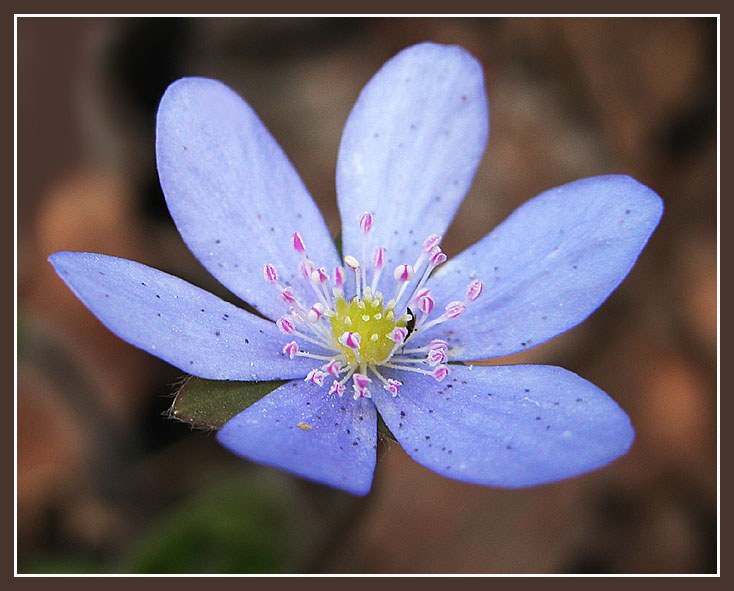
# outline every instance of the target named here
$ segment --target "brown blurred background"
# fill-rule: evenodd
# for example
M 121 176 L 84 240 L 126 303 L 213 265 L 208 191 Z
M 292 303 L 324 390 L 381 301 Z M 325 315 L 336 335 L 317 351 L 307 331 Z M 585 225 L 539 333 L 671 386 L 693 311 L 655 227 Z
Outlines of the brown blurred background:
M 299 19 L 140 19 L 22 18 L 18 22 L 18 571 L 33 572 L 701 573 L 716 571 L 716 362 L 717 46 L 715 18 Z M 451 256 L 483 236 L 521 203 L 543 190 L 584 176 L 626 172 L 660 193 L 667 207 L 662 222 L 629 278 L 587 322 L 551 342 L 504 361 L 561 365 L 598 384 L 628 411 L 638 433 L 632 452 L 606 469 L 565 482 L 519 491 L 489 489 L 444 479 L 411 461 L 395 443 L 382 446 L 372 494 L 362 500 L 241 461 L 218 446 L 212 435 L 163 416 L 181 372 L 123 343 L 98 323 L 54 273 L 45 258 L 57 249 L 86 250 L 128 257 L 172 273 L 235 301 L 192 257 L 170 221 L 156 177 L 153 134 L 156 105 L 167 84 L 183 75 L 205 75 L 227 82 L 251 104 L 292 159 L 335 234 L 339 226 L 334 193 L 334 169 L 342 126 L 359 91 L 383 62 L 405 46 L 425 40 L 463 45 L 483 63 L 490 106 L 491 140 L 473 186 L 443 244 Z

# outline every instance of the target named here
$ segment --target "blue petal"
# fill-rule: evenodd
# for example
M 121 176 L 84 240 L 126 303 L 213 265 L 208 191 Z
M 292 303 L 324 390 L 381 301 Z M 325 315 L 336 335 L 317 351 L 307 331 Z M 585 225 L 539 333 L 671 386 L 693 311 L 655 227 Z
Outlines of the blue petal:
M 580 180 L 545 192 L 524 204 L 489 235 L 438 269 L 428 283 L 435 296 L 437 311 L 451 300 L 463 300 L 467 283 L 475 277 L 485 281 L 484 292 L 461 317 L 438 326 L 415 341 L 443 338 L 457 348 L 452 357 L 463 361 L 506 355 L 535 346 L 579 324 L 604 302 L 629 273 L 661 218 L 663 207 L 662 201 L 656 193 L 628 176 L 610 175 Z
M 157 163 L 160 180 L 171 214 L 186 244 L 207 269 L 223 284 L 266 316 L 274 319 L 288 311 L 261 277 L 264 263 L 275 263 L 283 282 L 293 285 L 297 295 L 311 297 L 311 287 L 296 276 L 300 257 L 290 246 L 291 235 L 297 230 L 303 235 L 310 257 L 320 266 L 333 267 L 340 262 L 324 221 L 294 168 L 252 109 L 236 93 L 218 81 L 187 77 L 172 84 L 162 98 L 158 113 L 156 147 Z
M 328 388 L 301 381 L 294 381 L 282 386 L 228 421 L 217 434 L 218 441 L 232 452 L 250 460 L 279 468 L 313 481 L 335 487 L 361 496 L 370 491 L 376 461 L 376 414 L 374 406 L 368 399 L 354 400 L 351 396 L 340 397 L 328 393 Z
M 443 234 L 467 191 L 483 153 L 488 135 L 488 109 L 481 66 L 469 53 L 458 47 L 424 43 L 404 50 L 387 62 L 364 88 L 349 117 L 342 136 L 337 165 L 337 194 L 341 216 L 344 253 L 359 257 L 361 250 L 361 235 L 357 223 L 361 212 L 372 212 L 375 226 L 368 238 L 368 257 L 378 245 L 387 249 L 386 268 L 391 271 L 399 263 L 413 263 L 425 238 L 432 233 Z M 389 272 L 383 287 L 388 290 L 393 280 Z
M 302 358 L 290 359 L 281 352 L 285 338 L 274 325 L 178 278 L 129 260 L 91 253 L 57 252 L 48 258 L 59 275 L 79 298 L 105 326 L 125 341 L 154 355 L 187 373 L 207 379 L 234 380 L 259 380 L 286 379 L 305 376 L 314 363 Z
M 452 366 L 452 372 L 441 384 L 427 376 L 401 376 L 406 380 L 397 398 L 384 391 L 372 392 L 373 398 L 382 417 L 403 448 L 414 460 L 445 476 L 472 483 L 514 488 L 543 484 L 579 475 L 608 464 L 628 450 L 634 438 L 634 432 L 627 416 L 614 401 L 593 384 L 559 367 L 518 365 L 514 366 Z

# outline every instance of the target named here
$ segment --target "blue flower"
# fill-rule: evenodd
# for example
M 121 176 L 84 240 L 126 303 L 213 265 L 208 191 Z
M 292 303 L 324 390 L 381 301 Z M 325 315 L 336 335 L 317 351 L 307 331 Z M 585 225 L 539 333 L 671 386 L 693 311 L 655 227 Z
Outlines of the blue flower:
M 485 148 L 489 125 L 482 70 L 476 60 L 461 48 L 425 43 L 404 50 L 387 62 L 364 88 L 346 123 L 338 156 L 336 183 L 345 258 L 341 261 L 321 215 L 292 165 L 250 107 L 223 83 L 203 78 L 182 78 L 167 89 L 158 111 L 156 150 L 160 181 L 172 216 L 188 248 L 219 281 L 259 311 L 263 319 L 177 278 L 131 261 L 92 253 L 57 252 L 49 259 L 64 281 L 105 325 L 124 340 L 197 377 L 218 380 L 291 380 L 228 421 L 218 433 L 218 441 L 237 455 L 357 494 L 369 492 L 375 467 L 377 411 L 410 457 L 436 472 L 466 482 L 503 487 L 522 487 L 557 481 L 604 466 L 627 451 L 635 435 L 628 417 L 604 392 L 566 369 L 536 365 L 476 366 L 455 363 L 507 355 L 538 345 L 580 323 L 606 299 L 629 272 L 662 216 L 662 201 L 653 191 L 629 177 L 614 175 L 583 179 L 545 192 L 526 203 L 483 239 L 448 262 L 439 242 L 467 191 Z

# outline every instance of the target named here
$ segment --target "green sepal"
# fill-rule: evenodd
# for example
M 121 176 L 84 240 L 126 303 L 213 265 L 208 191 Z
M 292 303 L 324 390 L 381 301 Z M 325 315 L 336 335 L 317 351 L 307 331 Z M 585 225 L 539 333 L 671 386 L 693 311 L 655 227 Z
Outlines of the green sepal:
M 188 423 L 197 428 L 208 429 L 219 429 L 230 419 L 262 398 L 280 386 L 287 381 L 267 381 L 255 382 L 210 380 L 189 376 L 182 384 L 177 391 L 172 405 L 169 411 L 169 416 Z
M 378 433 L 385 436 L 393 441 L 397 442 L 397 440 L 385 423 L 379 412 L 377 414 L 377 427 Z

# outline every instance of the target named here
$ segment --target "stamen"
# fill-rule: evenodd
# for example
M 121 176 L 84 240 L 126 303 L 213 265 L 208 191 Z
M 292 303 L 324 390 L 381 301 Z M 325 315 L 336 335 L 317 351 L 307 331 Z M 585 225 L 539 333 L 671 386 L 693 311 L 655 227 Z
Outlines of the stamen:
M 336 392 L 339 397 L 343 396 L 345 389 L 344 385 L 341 381 L 334 380 L 329 390 L 329 394 L 333 394 Z
M 395 267 L 393 274 L 394 279 L 398 281 L 399 283 L 394 296 L 393 301 L 397 304 L 411 279 L 414 277 L 414 269 L 412 265 L 400 264 Z
M 282 333 L 289 335 L 293 334 L 296 331 L 295 326 L 291 320 L 286 316 L 284 316 L 277 320 L 276 324 Z
M 483 291 L 484 284 L 481 280 L 475 279 L 467 286 L 466 294 L 465 303 L 473 302 L 480 296 Z
M 320 302 L 318 302 L 312 306 L 307 315 L 308 321 L 314 324 L 317 323 L 324 314 L 326 310 L 326 306 Z
M 372 272 L 371 283 L 367 284 L 366 250 L 367 236 L 372 230 L 374 220 L 372 213 L 363 213 L 358 219 L 362 236 L 361 261 L 350 255 L 344 256 L 344 266 L 333 268 L 332 288 L 326 268 L 317 266 L 307 256 L 305 244 L 300 233 L 294 232 L 290 244 L 300 256 L 298 271 L 301 277 L 311 285 L 318 298 L 314 304 L 299 302 L 292 287 L 279 284 L 276 267 L 269 263 L 263 266 L 263 278 L 279 290 L 279 299 L 288 305 L 289 311 L 275 322 L 282 334 L 294 336 L 335 353 L 319 354 L 302 351 L 295 340 L 285 344 L 282 351 L 292 359 L 298 356 L 319 361 L 321 365 L 307 373 L 306 381 L 322 386 L 327 375 L 335 378 L 328 391 L 343 397 L 346 382 L 351 378 L 355 398 L 371 397 L 369 372 L 374 373 L 387 391 L 396 397 L 404 382 L 393 378 L 385 378 L 377 368 L 382 367 L 428 375 L 438 381 L 444 380 L 450 370 L 446 364 L 450 349 L 446 341 L 434 339 L 427 345 L 410 349 L 405 346 L 418 331 L 423 332 L 436 325 L 459 317 L 482 293 L 485 285 L 471 274 L 472 281 L 467 285 L 464 301 L 451 301 L 438 318 L 427 321 L 435 306 L 433 295 L 424 285 L 435 268 L 448 259 L 439 246 L 442 237 L 434 234 L 425 239 L 414 265 L 400 264 L 395 267 L 393 276 L 396 281 L 395 297 L 385 305 L 378 285 L 386 260 L 386 250 L 380 246 L 374 249 L 371 261 Z M 356 296 L 349 301 L 344 298 L 345 267 L 355 272 Z M 398 306 L 410 283 L 414 286 L 405 306 Z M 417 309 L 421 311 L 420 319 L 412 311 Z M 304 326 L 311 336 L 300 331 Z
M 364 374 L 358 373 L 354 373 L 352 377 L 353 377 L 353 381 L 354 397 L 355 400 L 361 397 L 364 398 L 372 398 L 368 388 L 369 384 L 373 381 L 369 377 Z
M 371 231 L 373 223 L 373 218 L 371 214 L 366 212 L 360 215 L 359 222 L 360 229 L 363 235 L 365 235 Z
M 447 356 L 445 351 L 441 349 L 430 349 L 427 355 L 426 360 L 429 366 L 434 367 L 447 361 Z
M 263 270 L 263 276 L 267 282 L 273 284 L 277 284 L 278 278 L 277 271 L 273 265 L 268 263 L 269 264 L 264 265 Z
M 305 381 L 314 383 L 320 386 L 323 386 L 323 381 L 327 374 L 322 371 L 318 369 L 313 369 L 306 375 Z
M 405 340 L 408 334 L 407 329 L 403 327 L 395 327 L 388 336 L 393 341 L 398 345 L 402 344 Z
M 333 272 L 334 292 L 335 297 L 344 296 L 343 288 L 345 280 L 345 273 L 343 267 L 335 267 Z
M 361 337 L 359 333 L 346 331 L 338 339 L 341 344 L 355 351 L 355 352 L 359 350 L 361 342 Z
M 394 398 L 398 395 L 399 388 L 404 384 L 401 381 L 390 378 L 386 379 L 381 374 L 375 367 L 371 367 L 373 372 L 380 380 L 383 384 L 383 388 L 391 393 Z
M 359 224 L 362 235 L 361 240 L 361 266 L 364 270 L 361 278 L 363 291 L 366 286 L 366 267 L 365 263 L 366 257 L 366 235 L 372 230 L 373 219 L 370 213 L 366 212 L 361 215 L 359 219 Z
M 352 255 L 348 255 L 344 258 L 344 262 L 346 266 L 355 271 L 356 279 L 356 284 L 357 298 L 361 300 L 361 283 L 360 264 Z
M 371 286 L 372 291 L 375 292 L 377 288 L 377 284 L 382 272 L 384 266 L 385 258 L 385 249 L 379 246 L 374 252 L 372 262 L 374 271 Z
M 432 375 L 436 381 L 441 381 L 447 377 L 449 373 L 448 367 L 444 365 L 439 365 L 433 370 Z
M 329 374 L 336 377 L 340 374 L 342 370 L 341 365 L 337 360 L 333 359 L 322 368 Z
M 301 256 L 305 257 L 306 251 L 305 244 L 299 232 L 296 231 L 292 237 L 292 246 Z
M 294 359 L 295 355 L 299 352 L 299 347 L 296 341 L 291 341 L 284 346 L 282 352 L 289 355 L 290 359 Z
M 425 240 L 423 245 L 422 252 L 427 254 L 431 252 L 433 248 L 439 245 L 442 239 L 442 236 L 436 234 L 432 234 Z

